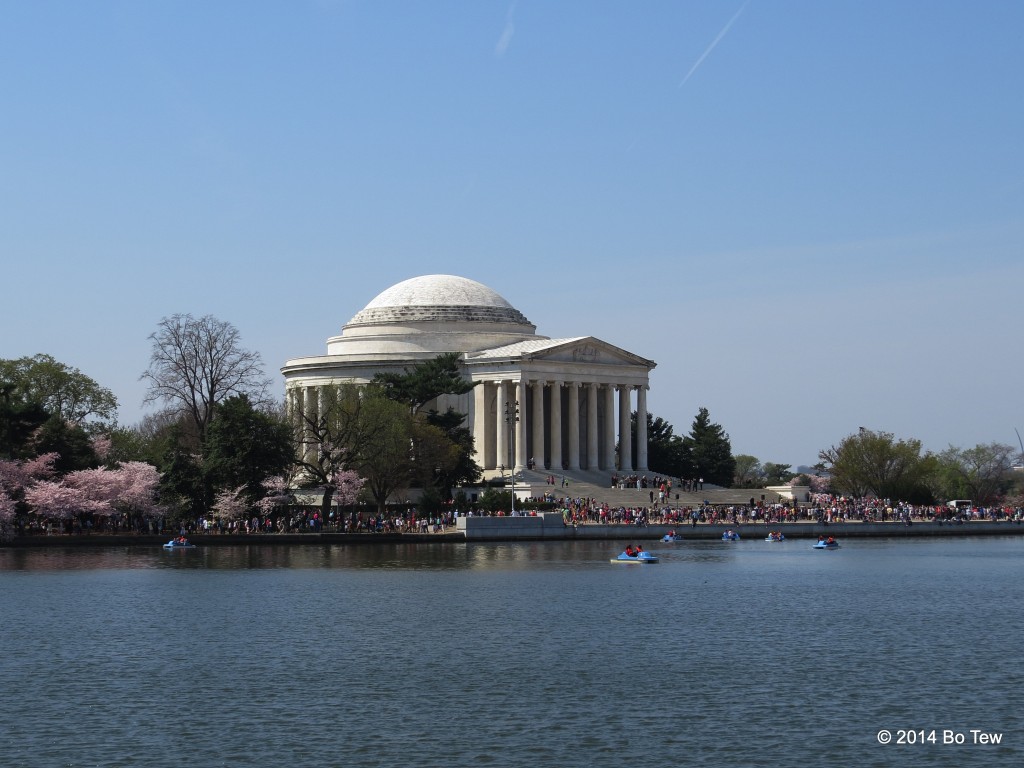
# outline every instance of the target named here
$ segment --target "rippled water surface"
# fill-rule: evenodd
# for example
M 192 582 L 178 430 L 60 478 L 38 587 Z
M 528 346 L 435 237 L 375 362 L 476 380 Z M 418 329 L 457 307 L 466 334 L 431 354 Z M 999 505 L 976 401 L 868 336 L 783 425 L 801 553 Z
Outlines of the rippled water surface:
M 671 766 L 1015 766 L 1024 764 L 1024 681 L 1020 659 L 1024 538 L 952 540 L 848 540 L 838 552 L 813 551 L 808 541 L 689 542 L 648 547 L 663 557 L 658 565 L 611 565 L 619 549 L 607 543 L 453 544 L 211 547 L 169 552 L 153 549 L 0 550 L 0 766 L 19 766 L 560 766 L 593 768 L 639 762 Z M 880 729 L 920 731 L 935 731 L 937 743 L 879 744 Z M 974 744 L 971 729 L 1001 734 L 1001 745 Z M 944 731 L 963 736 L 965 744 L 942 744 Z

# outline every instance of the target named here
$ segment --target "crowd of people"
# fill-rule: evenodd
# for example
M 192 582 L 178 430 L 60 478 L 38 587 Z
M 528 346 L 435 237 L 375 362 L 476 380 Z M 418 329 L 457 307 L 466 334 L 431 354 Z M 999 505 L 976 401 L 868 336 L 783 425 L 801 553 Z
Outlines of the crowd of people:
M 773 503 L 751 499 L 749 504 L 711 505 L 672 505 L 667 495 L 672 486 L 670 480 L 656 477 L 654 481 L 664 502 L 655 504 L 615 505 L 592 498 L 555 495 L 554 488 L 515 511 L 485 512 L 475 508 L 461 510 L 451 507 L 442 513 L 422 514 L 414 507 L 381 514 L 338 512 L 332 508 L 324 518 L 318 508 L 291 508 L 273 515 L 256 515 L 240 520 L 221 521 L 212 517 L 200 517 L 174 526 L 183 534 L 264 534 L 337 532 L 352 533 L 442 533 L 454 529 L 459 516 L 538 514 L 531 506 L 560 512 L 565 525 L 693 526 L 711 524 L 737 525 L 762 523 L 768 526 L 787 523 L 814 522 L 825 524 L 845 522 L 879 522 L 911 525 L 916 522 L 938 521 L 942 523 L 961 524 L 974 520 L 999 520 L 1024 521 L 1024 507 L 1007 505 L 993 507 L 933 505 L 916 505 L 888 499 L 847 497 L 827 494 L 815 494 L 805 503 Z M 37 520 L 24 533 L 159 533 L 166 529 L 163 521 L 115 515 L 83 522 L 77 519 L 43 527 Z

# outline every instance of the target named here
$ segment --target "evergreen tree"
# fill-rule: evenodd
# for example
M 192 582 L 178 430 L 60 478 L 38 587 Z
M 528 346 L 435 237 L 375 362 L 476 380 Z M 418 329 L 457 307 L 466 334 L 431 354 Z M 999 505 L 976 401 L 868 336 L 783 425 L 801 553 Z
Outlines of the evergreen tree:
M 694 476 L 695 469 L 690 448 L 681 436 L 673 434 L 673 426 L 663 419 L 647 412 L 648 466 L 652 472 L 680 478 L 690 478 Z M 637 466 L 637 451 L 636 424 L 637 414 L 634 410 L 631 416 L 632 444 L 632 466 Z
M 406 368 L 402 374 L 386 372 L 377 374 L 372 382 L 381 387 L 387 398 L 406 404 L 414 414 L 441 395 L 448 394 L 458 395 L 469 393 L 477 383 L 464 378 L 459 368 L 459 352 L 449 352 L 418 364 L 411 369 Z
M 731 453 L 731 443 L 728 435 L 720 425 L 711 422 L 707 408 L 701 407 L 693 423 L 690 434 L 684 440 L 690 449 L 696 478 L 701 478 L 708 483 L 724 486 L 730 486 L 735 473 L 735 461 Z

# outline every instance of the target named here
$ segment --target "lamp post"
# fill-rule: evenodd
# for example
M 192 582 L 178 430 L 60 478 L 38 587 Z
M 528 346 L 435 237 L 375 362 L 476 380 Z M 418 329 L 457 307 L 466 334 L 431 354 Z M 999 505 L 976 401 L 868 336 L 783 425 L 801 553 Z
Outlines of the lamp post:
M 512 491 L 511 514 L 515 516 L 515 440 L 516 424 L 519 420 L 519 401 L 511 400 L 505 402 L 505 419 L 509 433 L 509 438 L 508 442 L 509 450 L 509 466 L 511 471 L 512 483 Z

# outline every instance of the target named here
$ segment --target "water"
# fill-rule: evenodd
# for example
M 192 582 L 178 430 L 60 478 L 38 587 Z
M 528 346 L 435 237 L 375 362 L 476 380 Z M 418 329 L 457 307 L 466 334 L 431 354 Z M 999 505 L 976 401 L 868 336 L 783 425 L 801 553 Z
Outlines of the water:
M 611 565 L 616 547 L 602 542 L 207 548 L 170 552 L 154 549 L 0 550 L 0 766 L 450 766 L 611 766 L 639 760 L 669 766 L 1017 766 L 1024 760 L 1023 681 L 1020 664 L 1022 538 L 952 540 L 849 540 L 836 552 L 813 551 L 809 541 L 690 542 L 649 546 L 663 557 L 658 565 Z M 879 744 L 880 729 L 912 731 L 915 744 Z M 1001 735 L 1001 745 L 974 744 L 971 728 Z

